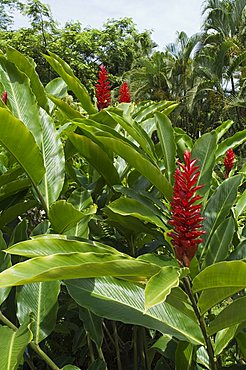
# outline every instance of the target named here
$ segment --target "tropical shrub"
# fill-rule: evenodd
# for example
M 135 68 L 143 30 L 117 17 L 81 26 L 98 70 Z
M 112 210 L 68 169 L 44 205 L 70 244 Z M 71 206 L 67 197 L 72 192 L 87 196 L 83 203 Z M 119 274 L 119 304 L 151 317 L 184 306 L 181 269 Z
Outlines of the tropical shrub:
M 8 48 L 6 55 L 0 55 L 0 77 L 2 90 L 8 98 L 0 103 L 0 169 L 1 235 L 0 270 L 0 342 L 1 346 L 0 369 L 30 368 L 45 369 L 182 369 L 219 369 L 231 365 L 245 365 L 246 331 L 246 315 L 245 212 L 246 208 L 245 167 L 236 159 L 233 163 L 231 151 L 246 141 L 246 129 L 224 139 L 233 122 L 227 120 L 210 132 L 202 135 L 195 141 L 184 131 L 172 125 L 168 115 L 179 106 L 173 101 L 123 103 L 98 110 L 86 90 L 67 63 L 51 52 L 44 57 L 59 76 L 44 87 L 39 80 L 33 61 L 12 48 Z M 68 95 L 68 91 L 73 92 L 74 102 Z

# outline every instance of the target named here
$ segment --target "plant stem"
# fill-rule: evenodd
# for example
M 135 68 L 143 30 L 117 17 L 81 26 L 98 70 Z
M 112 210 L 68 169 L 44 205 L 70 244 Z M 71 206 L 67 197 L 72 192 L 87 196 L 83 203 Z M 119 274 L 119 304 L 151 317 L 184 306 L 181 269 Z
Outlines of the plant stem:
M 51 369 L 56 370 L 61 370 L 51 359 L 38 345 L 33 342 L 29 343 L 29 345 L 46 363 Z M 0 311 L 0 321 L 1 321 L 10 328 L 15 331 L 19 329 L 1 313 L 3 312 Z
M 116 323 L 113 321 L 112 323 L 114 332 L 113 330 L 114 335 L 115 345 L 117 360 L 117 366 L 118 370 L 122 370 L 122 368 L 120 354 L 119 344 L 118 335 Z
M 133 351 L 134 355 L 133 368 L 134 370 L 138 370 L 138 359 L 137 342 L 137 328 L 135 325 L 133 328 L 133 334 L 132 338 L 133 344 Z
M 197 318 L 204 338 L 206 345 L 207 351 L 209 358 L 211 370 L 217 370 L 217 363 L 216 359 L 214 355 L 214 352 L 211 340 L 207 333 L 206 326 L 203 318 L 198 308 L 196 299 L 192 291 L 190 282 L 189 278 L 185 277 L 183 280 L 186 292 L 188 295 L 190 299 L 195 313 Z
M 87 334 L 87 340 L 89 352 L 92 364 L 94 362 L 95 360 L 93 349 L 92 343 L 88 333 Z

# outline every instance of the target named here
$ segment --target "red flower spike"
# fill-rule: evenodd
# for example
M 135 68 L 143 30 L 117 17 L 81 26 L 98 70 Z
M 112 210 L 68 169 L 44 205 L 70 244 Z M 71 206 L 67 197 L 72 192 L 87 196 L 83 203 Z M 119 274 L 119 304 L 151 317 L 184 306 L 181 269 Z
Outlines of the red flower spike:
M 224 164 L 226 172 L 225 174 L 225 178 L 227 178 L 230 172 L 234 165 L 235 161 L 235 157 L 234 153 L 232 149 L 228 149 L 230 150 L 227 150 L 224 160 Z
M 121 86 L 119 92 L 119 102 L 122 103 L 122 102 L 126 103 L 130 103 L 131 101 L 129 90 L 128 84 L 125 81 Z
M 7 104 L 7 91 L 4 91 L 1 98 L 3 103 L 6 104 Z
M 108 73 L 104 65 L 101 65 L 98 77 L 98 81 L 95 87 L 96 88 L 96 92 L 97 104 L 99 110 L 101 110 L 109 106 L 111 101 L 110 83 L 107 79 L 108 77 Z
M 195 166 L 196 160 L 191 160 L 191 154 L 189 151 L 185 151 L 184 156 L 184 160 L 185 164 L 183 164 L 178 161 L 179 168 L 177 168 L 174 177 L 175 177 L 174 192 L 171 204 L 171 210 L 172 218 L 169 223 L 173 226 L 174 230 L 168 234 L 172 239 L 176 257 L 180 264 L 183 266 L 189 267 L 190 263 L 196 252 L 198 247 L 198 244 L 202 242 L 201 235 L 205 233 L 205 232 L 201 230 L 203 218 L 201 215 L 201 203 L 197 203 L 202 197 L 198 195 L 195 195 L 196 191 L 203 186 L 196 186 L 200 174 L 199 167 Z

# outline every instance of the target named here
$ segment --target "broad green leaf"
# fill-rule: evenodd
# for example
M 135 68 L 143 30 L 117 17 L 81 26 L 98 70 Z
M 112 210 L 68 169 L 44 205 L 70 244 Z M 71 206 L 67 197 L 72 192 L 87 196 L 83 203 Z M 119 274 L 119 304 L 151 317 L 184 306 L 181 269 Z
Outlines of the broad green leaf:
M 209 370 L 210 370 L 210 368 L 209 357 L 206 348 L 202 346 L 201 346 L 197 349 L 196 353 L 197 359 L 197 363 L 202 365 Z
M 101 359 L 99 358 L 95 360 L 88 368 L 88 370 L 107 370 L 107 366 L 105 362 Z
M 138 201 L 134 199 L 124 197 L 121 197 L 110 203 L 107 207 L 114 212 L 119 214 L 123 216 L 132 216 L 137 218 L 146 222 L 149 222 L 164 230 L 167 230 L 167 228 L 160 218 L 155 215 L 148 207 Z
M 62 235 L 58 235 L 46 234 L 48 235 L 40 236 L 36 237 L 30 240 L 26 240 L 12 246 L 5 250 L 6 253 L 28 257 L 48 256 L 53 254 L 62 253 L 66 254 L 75 252 L 82 253 L 86 253 L 90 252 L 97 253 L 110 253 L 121 254 L 114 248 L 98 242 L 92 241 L 87 241 L 69 240 L 66 236 Z
M 197 185 L 204 185 L 199 191 L 200 194 L 205 194 L 209 190 L 212 177 L 212 173 L 215 161 L 216 141 L 216 136 L 215 132 L 210 132 L 212 133 L 207 133 L 201 136 L 194 144 L 192 151 L 192 159 L 197 159 L 197 163 L 196 163 L 199 167 L 200 174 L 198 178 Z
M 97 209 L 96 205 L 93 205 L 83 211 L 80 211 L 77 209 L 70 203 L 64 200 L 59 200 L 53 204 L 50 208 L 49 213 L 49 219 L 52 225 L 53 229 L 57 232 L 62 234 L 76 225 L 83 217 L 96 213 L 96 209 Z
M 246 333 L 242 331 L 238 333 L 236 337 L 236 340 L 240 350 L 244 357 L 246 358 Z
M 159 272 L 148 280 L 145 290 L 145 306 L 146 310 L 147 310 L 156 305 L 165 301 L 166 297 L 170 294 L 171 290 L 179 285 L 179 278 L 180 274 L 178 269 L 174 267 L 166 266 L 161 268 Z
M 209 243 L 212 236 L 219 225 L 226 217 L 228 214 L 236 199 L 237 195 L 237 190 L 242 180 L 242 175 L 236 175 L 226 180 L 216 189 L 214 193 L 210 198 L 204 212 L 204 218 L 205 218 L 203 222 L 206 233 L 203 238 L 206 245 Z
M 226 261 L 224 262 L 219 262 L 213 265 L 209 266 L 198 274 L 193 281 L 193 291 L 197 292 L 209 289 L 220 288 L 237 288 L 240 290 L 246 287 L 246 262 L 240 261 Z
M 161 113 L 156 113 L 155 116 L 158 135 L 161 144 L 166 174 L 169 183 L 173 184 L 174 180 L 173 176 L 175 171 L 176 165 L 176 147 L 174 131 L 172 125 L 171 121 L 169 119 L 165 114 Z
M 236 324 L 225 329 L 223 329 L 216 334 L 215 341 L 215 345 L 214 350 L 215 356 L 218 356 L 227 346 L 234 337 L 236 333 L 239 326 L 240 325 Z
M 60 98 L 60 99 L 65 97 L 67 94 L 67 86 L 63 79 L 59 77 L 50 81 L 45 87 L 45 91 L 47 92 L 48 96 L 51 95 L 54 97 Z M 49 100 L 49 109 L 51 113 L 53 112 L 55 105 L 53 102 L 54 101 Z
M 168 346 L 172 340 L 172 337 L 169 335 L 162 335 L 151 347 L 151 349 L 157 350 L 164 354 Z
M 102 318 L 96 315 L 92 312 L 86 308 L 80 307 L 79 312 L 79 316 L 80 318 L 83 322 L 84 327 L 86 331 L 97 346 L 97 347 L 101 347 L 102 346 L 103 338 L 102 321 L 103 322 Z
M 8 100 L 11 107 L 12 114 L 22 122 L 31 132 L 37 144 L 40 145 L 41 139 L 41 127 L 39 113 L 39 109 L 34 95 L 30 87 L 30 83 L 28 77 L 17 68 L 14 64 L 7 60 L 4 56 L 0 55 L 0 79 L 4 86 L 4 87 L 8 94 Z M 16 136 L 18 139 L 22 138 L 22 135 L 19 136 L 16 132 Z
M 203 268 L 214 263 L 224 260 L 228 255 L 230 251 L 231 244 L 233 237 L 235 229 L 235 223 L 234 218 L 230 217 L 224 220 L 218 227 L 214 232 L 210 240 L 203 265 L 202 264 Z
M 40 109 L 40 114 L 42 130 L 41 148 L 43 156 L 44 164 L 46 171 L 44 177 L 38 187 L 44 199 L 47 209 L 48 209 L 51 204 L 56 201 L 59 196 L 63 186 L 65 174 L 65 161 L 62 143 L 59 137 L 52 119 L 43 109 Z
M 246 128 L 245 130 L 237 132 L 232 136 L 228 138 L 219 144 L 216 153 L 216 158 L 220 157 L 224 155 L 225 155 L 226 151 L 231 148 L 233 149 L 243 144 L 246 140 Z
M 102 175 L 106 182 L 111 186 L 120 183 L 120 179 L 117 171 L 114 166 L 112 161 L 104 150 L 98 145 L 87 137 L 85 136 L 74 134 L 69 134 L 69 138 L 72 143 L 78 151 L 80 155 L 86 159 L 98 172 L 98 173 Z
M 194 368 L 193 363 L 193 355 L 194 347 L 191 343 L 180 341 L 178 344 L 176 351 L 175 358 L 175 370 L 191 370 Z
M 237 299 L 232 303 L 228 306 L 223 309 L 215 319 L 211 322 L 209 326 L 208 333 L 210 335 L 212 335 L 221 330 L 235 325 L 240 324 L 246 321 L 246 297 L 242 297 L 238 299 Z
M 97 110 L 92 103 L 89 95 L 86 89 L 79 79 L 74 75 L 70 67 L 60 58 L 56 55 L 50 52 L 50 56 L 46 55 L 44 55 L 44 56 L 48 62 L 52 67 L 63 79 L 67 85 L 70 90 L 74 93 L 80 102 L 83 108 L 90 114 L 96 113 L 98 111 Z
M 140 109 L 137 111 L 132 115 L 135 121 L 139 123 L 151 117 L 153 117 L 154 113 L 161 111 L 162 111 L 170 106 L 171 106 L 175 103 L 173 101 L 169 101 L 153 102 L 150 101 L 142 107 L 139 105 L 138 105 Z
M 0 363 L 0 369 L 5 370 L 17 370 L 19 365 L 22 361 L 23 356 L 25 349 L 32 339 L 32 334 L 29 327 L 29 324 L 25 323 L 26 324 L 21 325 L 19 329 L 15 331 L 5 326 L 0 326 L 0 346 L 1 350 Z
M 43 86 L 35 69 L 36 67 L 34 60 L 26 56 L 10 46 L 8 46 L 6 54 L 9 61 L 13 62 L 18 68 L 18 69 L 26 75 L 29 79 L 31 88 L 35 96 L 40 107 L 44 108 L 48 113 L 49 109 L 48 100 Z
M 0 108 L 0 142 L 16 159 L 23 168 L 33 183 L 36 187 L 41 180 L 45 172 L 42 156 L 38 147 L 31 133 L 24 124 L 4 108 Z
M 217 138 L 217 141 L 219 141 L 224 134 L 227 133 L 227 132 L 233 124 L 234 122 L 232 120 L 229 120 L 222 122 L 222 124 L 215 129 L 216 134 Z
M 0 273 L 11 266 L 11 260 L 10 256 L 6 255 L 3 251 L 7 246 L 5 241 L 3 235 L 2 231 L 0 229 Z M 11 288 L 1 288 L 0 291 L 0 305 L 5 301 L 8 296 L 10 292 Z
M 154 185 L 165 195 L 167 199 L 170 199 L 172 194 L 172 187 L 166 178 L 161 172 L 159 168 L 154 165 L 146 156 L 135 149 L 132 145 L 113 137 L 105 136 L 98 135 L 97 137 L 103 144 L 123 158 L 134 168 L 138 171 L 144 176 Z
M 68 365 L 64 366 L 61 370 L 82 370 L 76 366 L 72 365 Z
M 38 257 L 19 263 L 8 269 L 0 273 L 0 288 L 5 287 L 21 285 L 36 282 L 82 278 L 90 278 L 102 276 L 112 276 L 133 277 L 138 280 L 143 280 L 157 273 L 160 268 L 155 265 L 142 262 L 123 254 L 101 253 L 71 253 L 67 254 L 58 254 L 42 257 Z
M 115 320 L 130 324 L 140 325 L 148 328 L 157 330 L 162 333 L 174 336 L 179 339 L 187 341 L 196 344 L 203 344 L 202 334 L 197 323 L 192 309 L 187 307 L 185 300 L 180 307 L 175 307 L 180 298 L 171 300 L 171 296 L 175 294 L 173 289 L 166 302 L 158 305 L 145 312 L 144 303 L 144 290 L 142 287 L 126 281 L 109 278 L 101 278 L 99 279 L 85 279 L 66 281 L 66 285 L 71 296 L 78 304 L 91 310 L 96 314 L 111 320 Z
M 17 316 L 21 325 L 29 318 L 31 314 L 34 321 L 31 327 L 33 335 L 33 339 L 34 343 L 38 344 L 48 336 L 53 330 L 56 324 L 56 319 L 58 306 L 57 305 L 58 295 L 60 291 L 60 283 L 57 281 L 50 282 L 44 282 L 28 284 L 21 287 L 18 286 L 16 299 L 17 303 Z
M 25 212 L 34 207 L 38 204 L 37 203 L 35 200 L 31 200 L 27 201 L 24 201 L 20 203 L 16 203 L 15 205 L 9 207 L 0 214 L 0 228 L 1 228 L 16 218 L 21 215 Z M 0 192 L 1 194 L 1 190 Z
M 20 166 L 17 166 L 8 170 L 3 174 L 0 177 L 0 186 L 2 186 L 6 184 L 8 184 L 13 181 L 18 179 L 19 177 L 19 176 L 23 175 L 24 171 L 23 170 Z

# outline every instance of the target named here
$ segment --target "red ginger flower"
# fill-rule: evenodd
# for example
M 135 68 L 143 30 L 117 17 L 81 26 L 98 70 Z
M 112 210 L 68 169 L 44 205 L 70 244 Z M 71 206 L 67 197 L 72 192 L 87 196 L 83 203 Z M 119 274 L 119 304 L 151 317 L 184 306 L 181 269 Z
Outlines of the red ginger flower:
M 121 86 L 119 92 L 119 101 L 120 103 L 124 102 L 126 103 L 130 103 L 131 100 L 129 90 L 128 84 L 125 81 Z
M 196 160 L 191 160 L 191 154 L 189 151 L 185 151 L 184 156 L 185 165 L 184 165 L 178 161 L 179 166 L 176 170 L 174 177 L 175 177 L 174 192 L 171 204 L 172 219 L 168 222 L 174 227 L 174 231 L 170 232 L 168 235 L 172 237 L 172 241 L 175 251 L 176 258 L 180 263 L 183 266 L 189 267 L 190 263 L 196 252 L 198 247 L 198 244 L 202 242 L 202 238 L 200 236 L 206 232 L 201 230 L 203 217 L 201 217 L 201 204 L 196 202 L 202 198 L 198 195 L 195 195 L 196 191 L 203 186 L 196 186 L 200 172 L 198 171 L 199 167 L 195 166 Z
M 229 174 L 229 173 L 233 167 L 235 162 L 235 157 L 234 153 L 232 149 L 228 149 L 230 150 L 227 150 L 224 160 L 224 164 L 226 171 L 225 177 L 227 178 Z
M 101 65 L 98 77 L 98 81 L 95 87 L 96 87 L 96 91 L 97 105 L 99 110 L 101 110 L 109 106 L 111 101 L 111 95 L 109 83 L 108 79 L 107 81 L 108 73 L 104 65 Z
M 3 103 L 6 104 L 7 104 L 7 91 L 4 91 L 1 98 Z

